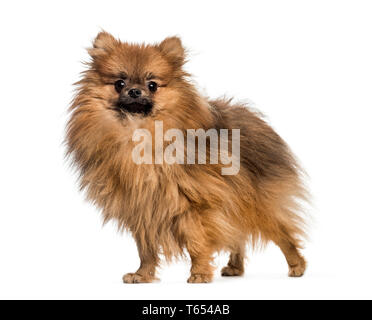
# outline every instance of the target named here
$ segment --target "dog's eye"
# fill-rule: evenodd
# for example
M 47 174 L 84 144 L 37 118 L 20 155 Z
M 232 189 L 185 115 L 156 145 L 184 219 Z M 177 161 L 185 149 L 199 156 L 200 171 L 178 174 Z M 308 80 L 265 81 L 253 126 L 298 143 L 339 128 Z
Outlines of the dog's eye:
M 157 90 L 158 86 L 156 82 L 152 81 L 151 80 L 148 84 L 148 88 L 151 92 L 155 92 Z
M 120 79 L 121 80 L 118 80 L 114 83 L 115 89 L 119 94 L 125 86 L 126 85 L 124 80 Z

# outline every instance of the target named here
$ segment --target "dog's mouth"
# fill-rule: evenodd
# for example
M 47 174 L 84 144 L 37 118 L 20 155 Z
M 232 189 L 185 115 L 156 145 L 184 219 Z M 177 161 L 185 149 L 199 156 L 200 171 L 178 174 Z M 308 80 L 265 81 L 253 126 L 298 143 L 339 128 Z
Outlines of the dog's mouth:
M 123 112 L 127 112 L 135 114 L 140 114 L 147 115 L 152 111 L 153 105 L 152 103 L 148 101 L 143 101 L 145 102 L 132 102 L 128 103 L 122 102 L 118 102 L 117 107 L 118 111 Z

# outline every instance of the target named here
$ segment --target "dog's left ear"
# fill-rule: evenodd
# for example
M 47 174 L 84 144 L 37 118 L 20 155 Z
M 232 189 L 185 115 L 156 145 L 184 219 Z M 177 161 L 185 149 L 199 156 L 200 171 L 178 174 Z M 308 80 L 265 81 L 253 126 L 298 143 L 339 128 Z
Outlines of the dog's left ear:
M 185 60 L 185 50 L 182 45 L 181 39 L 179 37 L 173 36 L 175 37 L 169 37 L 162 41 L 158 46 L 160 50 L 170 61 L 173 64 L 177 67 L 181 67 L 184 64 Z

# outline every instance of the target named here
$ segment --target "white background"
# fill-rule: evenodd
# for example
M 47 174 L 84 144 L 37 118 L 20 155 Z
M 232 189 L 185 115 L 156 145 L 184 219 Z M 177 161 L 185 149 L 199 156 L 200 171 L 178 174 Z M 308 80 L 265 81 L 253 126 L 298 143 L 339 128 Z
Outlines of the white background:
M 371 224 L 372 220 L 371 190 L 372 54 L 372 9 L 370 1 L 298 1 L 104 1 L 2 1 L 0 5 L 0 108 L 0 156 L 0 298 L 111 298 L 115 299 L 168 298 L 182 299 L 339 298 L 372 298 Z M 311 179 L 309 184 L 314 197 L 314 207 L 309 211 L 314 218 L 310 240 L 304 253 L 309 263 L 308 271 L 302 279 L 288 279 L 286 261 L 277 247 L 271 246 L 261 252 L 251 253 L 244 278 L 222 279 L 217 272 L 215 282 L 207 285 L 187 285 L 189 261 L 163 266 L 160 272 L 161 282 L 147 285 L 123 285 L 120 280 L 124 273 L 135 271 L 139 263 L 134 242 L 129 235 L 119 235 L 113 223 L 103 227 L 99 212 L 78 192 L 76 178 L 64 160 L 63 138 L 68 106 L 73 95 L 72 86 L 83 69 L 81 62 L 89 58 L 85 51 L 101 27 L 124 40 L 139 42 L 157 42 L 170 35 L 180 35 L 189 51 L 190 62 L 186 65 L 205 94 L 216 97 L 226 94 L 240 100 L 251 99 L 268 117 L 269 121 L 289 144 L 301 160 Z M 219 270 L 226 261 L 227 256 L 222 253 L 215 261 Z

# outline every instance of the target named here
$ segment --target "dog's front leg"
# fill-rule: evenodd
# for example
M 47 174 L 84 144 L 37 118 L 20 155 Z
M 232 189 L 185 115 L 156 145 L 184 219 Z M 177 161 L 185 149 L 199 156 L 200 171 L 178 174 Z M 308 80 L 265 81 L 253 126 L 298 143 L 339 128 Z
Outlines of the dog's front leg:
M 136 240 L 139 255 L 141 262 L 139 269 L 134 273 L 128 273 L 123 276 L 123 283 L 149 283 L 157 279 L 155 275 L 156 271 L 156 267 L 158 266 L 159 260 L 157 249 L 148 245 L 148 243 L 143 243 L 138 237 Z

